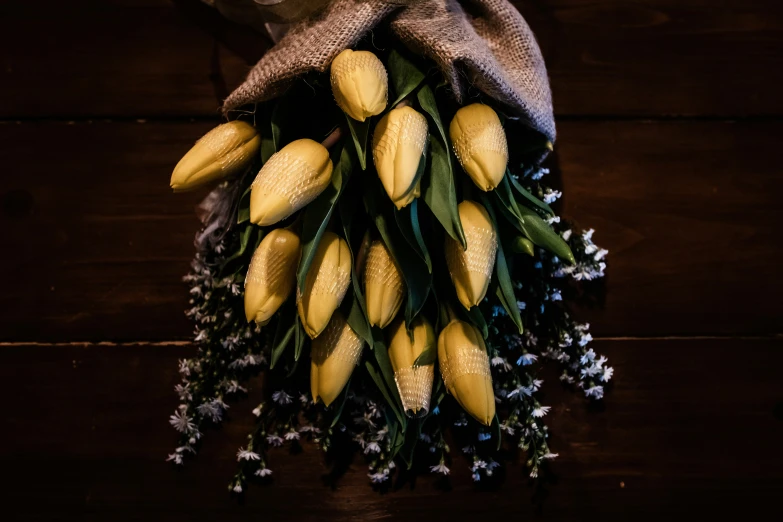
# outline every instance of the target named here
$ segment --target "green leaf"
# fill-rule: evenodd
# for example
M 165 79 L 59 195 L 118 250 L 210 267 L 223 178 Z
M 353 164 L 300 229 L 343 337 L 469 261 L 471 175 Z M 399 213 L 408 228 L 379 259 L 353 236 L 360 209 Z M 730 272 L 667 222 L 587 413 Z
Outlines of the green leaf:
M 351 379 L 349 379 L 339 396 L 334 407 L 334 411 L 332 421 L 329 428 L 334 428 L 339 420 L 343 410 L 347 401 L 348 392 L 350 387 Z
M 490 426 L 493 431 L 494 431 L 494 435 L 496 439 L 496 451 L 500 451 L 502 440 L 502 434 L 499 419 L 497 413 L 496 413 Z
M 373 342 L 372 334 L 367 316 L 365 300 L 358 272 L 354 268 L 351 272 L 352 286 L 352 293 L 346 296 L 341 305 L 342 310 L 350 327 L 371 346 Z M 358 206 L 350 198 L 341 198 L 338 207 L 340 219 L 343 226 L 343 230 L 351 255 L 351 265 L 355 268 L 356 261 L 351 242 L 353 217 Z
M 521 215 L 522 227 L 522 231 L 534 244 L 551 252 L 571 264 L 575 264 L 575 259 L 570 248 L 560 235 L 555 232 L 549 224 L 545 221 L 534 211 L 523 206 L 519 208 Z
M 295 345 L 294 360 L 297 361 L 300 359 L 303 349 L 307 337 L 299 319 L 298 314 L 296 314 L 295 319 L 295 323 L 296 327 L 295 332 Z
M 396 404 L 392 398 L 385 382 L 384 378 L 378 369 L 369 361 L 365 361 L 365 366 L 370 376 L 376 385 L 386 401 L 386 402 L 392 409 L 399 422 L 404 423 L 403 417 L 398 410 Z
M 370 344 L 373 342 L 370 326 L 363 308 L 355 291 L 347 294 L 340 307 L 349 325 L 354 331 L 358 335 L 363 339 Z
M 499 203 L 498 207 L 506 219 L 510 223 L 527 237 L 532 243 L 553 253 L 562 259 L 574 264 L 575 260 L 570 248 L 560 235 L 556 233 L 546 221 L 539 216 L 537 212 L 523 205 L 517 205 L 513 198 L 508 198 L 510 193 L 502 189 L 503 183 L 494 191 L 494 195 Z
M 383 411 L 389 431 L 388 436 L 390 446 L 389 451 L 389 459 L 391 460 L 395 458 L 402 448 L 405 438 L 406 429 L 404 425 L 400 425 L 388 412 L 388 408 L 384 408 Z
M 528 255 L 532 257 L 535 255 L 534 245 L 531 241 L 526 238 L 521 236 L 516 236 L 512 242 L 511 247 L 513 252 L 518 253 L 523 253 Z
M 430 346 L 427 350 L 423 351 L 415 360 L 413 366 L 416 367 L 422 366 L 426 366 L 434 364 L 437 358 L 437 346 Z
M 406 465 L 407 469 L 411 469 L 413 465 L 413 460 L 415 452 L 415 449 L 420 437 L 423 423 L 420 418 L 410 422 L 404 433 L 404 442 L 399 452 L 400 457 L 402 458 Z
M 470 322 L 479 329 L 484 339 L 488 339 L 488 326 L 485 319 L 483 314 L 480 310 L 478 306 L 474 306 L 470 308 L 472 309 L 465 311 L 468 317 Z
M 529 206 L 531 204 L 546 214 L 554 216 L 556 214 L 550 206 L 533 195 L 522 186 L 508 170 L 504 177 L 505 183 L 510 183 L 517 193 L 524 198 L 524 200 L 528 202 Z
M 404 239 L 392 216 L 393 206 L 381 188 L 378 178 L 368 181 L 364 195 L 365 208 L 374 221 L 377 229 L 401 272 L 406 284 L 407 296 L 405 314 L 407 326 L 419 312 L 425 303 L 431 287 L 431 276 L 424 262 L 410 245 Z
M 287 100 L 285 96 L 276 102 L 272 110 L 270 121 L 272 142 L 275 151 L 279 151 L 282 147 L 281 136 L 281 126 L 286 110 Z
M 239 238 L 239 249 L 236 251 L 224 261 L 220 271 L 221 275 L 229 274 L 232 271 L 228 269 L 232 267 L 236 269 L 238 265 L 242 265 L 237 261 L 243 257 L 248 249 L 248 245 L 251 244 L 251 238 L 257 234 L 263 236 L 263 231 L 259 228 L 252 224 L 248 224 L 240 233 Z
M 394 409 L 402 425 L 405 426 L 406 422 L 402 403 L 394 377 L 394 373 L 388 353 L 388 349 L 384 340 L 383 331 L 376 327 L 372 329 L 374 342 L 373 343 L 373 351 L 379 368 L 392 400 L 390 404 Z
M 242 224 L 250 219 L 250 197 L 252 186 L 252 182 L 245 190 L 242 194 L 239 201 L 237 215 L 237 224 Z
M 366 170 L 366 163 L 368 139 L 370 126 L 370 120 L 369 118 L 363 122 L 358 121 L 345 114 L 346 119 L 351 133 L 359 162 L 362 170 Z
M 395 106 L 417 88 L 425 78 L 425 74 L 419 66 L 407 56 L 407 52 L 401 51 L 397 48 L 393 48 L 388 58 L 387 65 L 392 85 L 396 98 L 394 102 L 389 105 L 389 109 Z
M 319 243 L 324 233 L 327 229 L 337 201 L 348 183 L 352 169 L 352 159 L 347 149 L 343 147 L 340 154 L 340 158 L 333 171 L 330 185 L 305 209 L 303 223 L 301 240 L 302 244 L 302 254 L 297 273 L 297 281 L 299 286 L 303 288 L 308 271 L 312 263 Z
M 431 147 L 431 155 L 429 176 L 424 176 L 422 183 L 422 191 L 425 202 L 450 236 L 459 242 L 466 249 L 466 242 L 457 207 L 456 189 L 449 148 L 449 142 L 440 118 L 433 92 L 429 85 L 425 85 L 418 92 L 417 96 L 421 107 L 435 124 L 438 130 L 440 139 L 436 139 L 431 135 L 430 141 Z
M 265 164 L 268 162 L 271 157 L 276 151 L 275 145 L 273 139 L 270 137 L 266 137 L 262 136 L 261 143 L 261 155 L 262 163 Z
M 274 368 L 295 334 L 298 327 L 296 311 L 293 306 L 286 306 L 278 312 L 278 319 L 276 331 L 271 354 L 270 369 Z
M 425 263 L 427 266 L 428 273 L 432 273 L 432 262 L 421 231 L 418 215 L 418 199 L 414 199 L 409 206 L 399 210 L 394 211 L 396 221 L 400 231 L 408 243 Z
M 498 292 L 502 296 L 501 303 L 521 334 L 524 329 L 513 288 L 513 284 L 509 272 L 503 249 L 502 241 L 499 240 L 496 256 L 496 263 L 495 272 L 498 283 Z M 492 221 L 496 231 L 499 230 L 493 207 L 489 198 L 486 194 L 481 194 L 482 201 L 488 212 Z

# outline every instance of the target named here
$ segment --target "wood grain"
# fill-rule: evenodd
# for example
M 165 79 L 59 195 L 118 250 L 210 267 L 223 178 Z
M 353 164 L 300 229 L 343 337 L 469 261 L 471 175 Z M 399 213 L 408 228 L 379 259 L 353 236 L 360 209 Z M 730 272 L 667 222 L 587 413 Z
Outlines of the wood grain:
M 614 384 L 603 408 L 589 408 L 582 398 L 561 388 L 554 377 L 545 383 L 543 403 L 553 406 L 546 420 L 552 431 L 550 446 L 561 455 L 553 464 L 554 479 L 542 504 L 538 506 L 520 463 L 511 463 L 499 487 L 481 491 L 471 483 L 465 460 L 455 455 L 448 489 L 429 475 L 418 477 L 414 488 L 407 482 L 391 494 L 377 493 L 368 484 L 365 465 L 358 457 L 333 490 L 321 480 L 328 470 L 319 451 L 307 443 L 302 454 L 292 456 L 284 449 L 271 454 L 275 480 L 272 486 L 253 486 L 244 503 L 232 502 L 225 486 L 235 470 L 235 448 L 243 445 L 260 389 L 251 389 L 251 398 L 231 405 L 231 422 L 220 430 L 207 433 L 202 453 L 179 473 L 163 461 L 177 437 L 165 420 L 175 406 L 176 360 L 193 352 L 188 346 L 156 345 L 92 346 L 3 346 L 0 370 L 0 393 L 15 398 L 4 407 L 4 428 L 0 433 L 0 462 L 9 480 L 0 492 L 5 512 L 15 520 L 139 520 L 245 520 L 258 517 L 273 520 L 411 520 L 426 516 L 462 520 L 481 515 L 497 519 L 532 515 L 536 510 L 552 520 L 656 520 L 676 512 L 678 518 L 719 519 L 742 515 L 751 519 L 775 507 L 783 481 L 782 416 L 783 386 L 776 371 L 783 362 L 783 341 L 779 340 L 609 341 L 595 342 L 595 350 L 607 354 L 616 371 Z
M 579 308 L 580 317 L 593 323 L 595 336 L 632 336 L 779 333 L 783 306 L 775 296 L 783 292 L 783 282 L 773 261 L 783 255 L 777 227 L 783 220 L 783 210 L 776 200 L 783 183 L 773 158 L 782 123 L 681 122 L 566 122 L 561 125 L 562 142 L 552 168 L 566 195 L 562 211 L 584 227 L 596 227 L 596 241 L 610 250 L 604 302 Z M 193 209 L 204 193 L 172 194 L 167 185 L 172 166 L 197 138 L 212 126 L 208 123 L 98 123 L 69 125 L 53 123 L 0 125 L 0 162 L 16 166 L 0 179 L 0 242 L 15 255 L 0 257 L 0 270 L 9 277 L 0 296 L 0 340 L 22 341 L 187 340 L 192 329 L 182 314 L 188 302 L 182 279 L 193 253 L 192 240 L 199 226 Z M 41 153 L 41 142 L 49 143 L 45 153 Z
M 181 117 L 215 115 L 222 100 L 242 79 L 269 44 L 257 34 L 226 21 L 198 0 L 127 0 L 59 2 L 55 0 L 13 0 L 0 6 L 0 118 Z M 783 40 L 778 36 L 783 26 L 783 15 L 776 0 L 736 0 L 706 3 L 701 0 L 643 0 L 595 2 L 587 0 L 542 0 L 534 2 L 515 2 L 537 35 L 547 61 L 557 115 L 659 116 L 664 115 L 717 116 L 783 115 L 783 100 L 777 87 L 783 82 Z

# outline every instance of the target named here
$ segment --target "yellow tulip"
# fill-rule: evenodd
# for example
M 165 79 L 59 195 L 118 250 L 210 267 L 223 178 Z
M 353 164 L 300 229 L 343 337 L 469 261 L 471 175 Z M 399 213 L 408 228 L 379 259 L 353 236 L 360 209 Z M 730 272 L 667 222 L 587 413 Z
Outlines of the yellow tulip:
M 392 201 L 398 209 L 405 207 L 420 195 L 420 180 L 417 174 L 428 136 L 427 118 L 408 106 L 392 110 L 381 119 L 375 129 L 373 137 L 373 157 L 375 166 L 384 188 Z
M 260 324 L 266 324 L 283 303 L 288 299 L 295 285 L 296 273 L 301 251 L 300 244 L 300 238 L 294 233 L 286 229 L 276 229 L 267 234 L 254 252 L 245 280 L 245 291 L 244 300 L 246 317 L 248 321 L 255 321 Z
M 271 225 L 289 216 L 314 200 L 330 183 L 333 166 L 328 150 L 322 145 L 310 139 L 301 139 L 290 143 L 273 155 L 263 166 L 252 185 L 250 200 L 250 218 L 253 223 L 263 226 Z
M 364 342 L 351 328 L 345 320 L 340 312 L 336 310 L 322 335 L 312 341 L 311 356 L 311 394 L 315 403 L 320 398 L 327 407 L 335 400 L 347 383 L 355 366 L 359 363 Z
M 217 126 L 201 138 L 177 164 L 171 177 L 170 186 L 176 191 L 188 190 L 210 182 L 238 174 L 248 167 L 257 156 L 260 148 L 261 138 L 255 128 L 246 122 L 237 120 Z
M 498 242 L 496 231 L 485 208 L 481 205 L 472 201 L 464 201 L 457 206 L 463 228 L 468 249 L 463 250 L 459 243 L 447 235 L 445 243 L 445 253 L 447 265 L 460 302 L 467 310 L 479 304 L 484 297 L 488 288 L 495 262 Z
M 347 48 L 332 61 L 330 78 L 333 94 L 339 107 L 352 118 L 363 122 L 369 117 L 380 114 L 386 108 L 388 95 L 388 78 L 386 70 L 382 62 L 370 51 L 353 51 Z
M 351 282 L 351 254 L 346 241 L 328 230 L 323 236 L 316 250 L 313 260 L 306 277 L 304 289 L 298 288 L 298 294 L 297 305 L 300 318 L 307 334 L 313 339 L 319 336 L 327 325 L 332 315 L 341 303 Z
M 372 242 L 367 255 L 364 278 L 368 320 L 371 326 L 378 326 L 383 329 L 391 322 L 401 306 L 405 288 L 401 274 L 385 245 L 382 241 L 377 240 Z
M 434 376 L 434 364 L 414 366 L 414 362 L 424 351 L 435 348 L 435 333 L 429 322 L 421 316 L 413 320 L 411 336 L 407 330 L 402 318 L 398 319 L 392 326 L 388 352 L 400 396 L 406 413 L 410 412 L 414 416 L 428 413 Z
M 461 108 L 457 112 L 451 122 L 449 130 L 455 153 L 460 163 L 477 187 L 486 192 L 495 189 L 501 181 L 505 173 L 508 161 L 508 148 L 506 136 L 498 116 L 493 109 L 486 105 L 476 103 Z
M 477 329 L 468 323 L 454 319 L 441 332 L 438 339 L 438 357 L 441 373 L 448 392 L 453 395 L 464 410 L 482 424 L 490 426 L 495 414 L 495 404 L 489 360 L 483 338 Z

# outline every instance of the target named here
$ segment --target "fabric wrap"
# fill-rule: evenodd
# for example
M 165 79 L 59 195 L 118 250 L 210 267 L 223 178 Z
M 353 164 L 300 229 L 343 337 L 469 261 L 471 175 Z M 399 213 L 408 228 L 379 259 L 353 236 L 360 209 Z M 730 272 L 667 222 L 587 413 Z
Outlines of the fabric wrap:
M 336 55 L 355 44 L 381 21 L 387 18 L 392 33 L 412 51 L 432 59 L 439 67 L 450 84 L 458 103 L 469 103 L 471 89 L 477 89 L 504 105 L 510 113 L 554 143 L 555 128 L 551 95 L 545 64 L 534 35 L 518 11 L 506 0 L 333 0 L 316 13 L 293 24 L 289 31 L 253 68 L 245 81 L 224 102 L 224 112 L 249 104 L 265 101 L 280 95 L 293 80 L 311 71 L 325 72 Z M 257 0 L 212 0 L 217 6 L 222 1 L 230 1 L 233 6 L 245 1 L 250 8 Z

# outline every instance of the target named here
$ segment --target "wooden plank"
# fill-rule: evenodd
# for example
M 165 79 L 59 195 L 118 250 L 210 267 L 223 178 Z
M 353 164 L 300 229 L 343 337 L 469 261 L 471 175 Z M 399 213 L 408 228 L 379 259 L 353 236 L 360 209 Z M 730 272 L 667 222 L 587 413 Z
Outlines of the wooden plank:
M 466 520 L 479 515 L 517 519 L 538 510 L 521 464 L 511 463 L 498 489 L 480 490 L 471 483 L 465 459 L 455 454 L 448 489 L 428 474 L 384 496 L 369 488 L 364 464 L 359 457 L 333 489 L 323 483 L 327 471 L 321 452 L 307 443 L 299 456 L 280 449 L 270 457 L 275 479 L 271 486 L 253 486 L 243 504 L 232 501 L 224 487 L 234 472 L 236 448 L 243 445 L 260 389 L 251 388 L 253 398 L 231 405 L 232 423 L 208 434 L 201 454 L 178 473 L 162 462 L 177 438 L 165 419 L 175 407 L 176 360 L 193 352 L 188 346 L 144 345 L 106 346 L 2 346 L 0 392 L 13 399 L 4 407 L 4 427 L 0 434 L 0 463 L 9 478 L 0 495 L 10 519 L 51 520 L 136 520 L 140 519 L 241 520 L 252 518 L 279 520 L 419 520 L 423 519 Z M 601 407 L 589 407 L 582 398 L 565 390 L 547 373 L 542 402 L 553 407 L 546 420 L 552 432 L 550 446 L 561 455 L 553 463 L 554 476 L 540 510 L 552 520 L 658 520 L 669 514 L 721 520 L 733 515 L 755 519 L 777 506 L 783 482 L 781 403 L 783 392 L 778 370 L 783 362 L 783 340 L 703 340 L 602 341 L 594 348 L 608 356 L 616 371 L 612 389 Z
M 0 5 L 0 78 L 0 118 L 54 117 L 61 118 L 186 116 L 215 115 L 222 99 L 236 86 L 267 47 L 267 41 L 246 29 L 227 22 L 197 0 L 94 1 L 14 0 Z M 783 40 L 778 36 L 783 24 L 783 7 L 776 0 L 732 0 L 718 3 L 699 0 L 638 0 L 626 1 L 548 0 L 536 2 L 515 1 L 538 37 L 548 64 L 557 115 L 586 115 L 655 116 L 659 115 L 732 116 L 783 114 L 783 100 L 776 87 L 783 82 Z
M 610 250 L 604 300 L 593 307 L 582 306 L 581 317 L 594 323 L 596 335 L 676 335 L 780 333 L 783 307 L 775 298 L 783 289 L 783 281 L 773 260 L 783 256 L 783 244 L 779 239 L 779 227 L 783 220 L 783 210 L 777 198 L 783 188 L 774 154 L 780 123 L 704 122 L 571 122 L 562 125 L 555 169 L 560 171 L 564 194 L 564 213 L 586 227 L 596 228 L 595 240 Z
M 0 118 L 12 119 L 25 117 L 78 119 L 104 116 L 123 117 L 218 115 L 221 102 L 263 53 L 268 44 L 254 32 L 223 20 L 211 8 L 200 2 L 153 0 L 117 0 L 105 1 L 83 0 L 66 4 L 53 0 L 29 1 L 4 2 L 0 9 L 0 43 L 2 62 L 0 89 Z
M 611 336 L 779 333 L 783 287 L 774 260 L 783 257 L 778 227 L 783 221 L 783 210 L 776 198 L 783 188 L 774 156 L 783 123 L 661 122 L 567 122 L 561 126 L 562 141 L 552 166 L 565 192 L 564 215 L 575 218 L 581 226 L 597 228 L 595 240 L 610 251 L 604 303 L 579 309 L 579 316 L 594 323 L 594 335 Z M 187 291 L 181 279 L 193 254 L 192 240 L 199 226 L 193 209 L 205 192 L 174 195 L 166 186 L 174 163 L 211 124 L 159 123 L 27 124 L 0 124 L 0 162 L 7 167 L 0 181 L 1 212 L 0 242 L 11 255 L 0 256 L 0 271 L 8 276 L 0 293 L 0 340 L 22 341 L 187 340 L 192 329 L 182 312 L 187 305 Z
M 0 156 L 7 167 L 0 181 L 3 206 L 2 242 L 5 253 L 0 264 L 7 277 L 0 301 L 5 317 L 0 319 L 2 339 L 71 340 L 132 340 L 184 338 L 192 329 L 183 312 L 188 292 L 182 280 L 194 252 L 193 239 L 200 226 L 193 210 L 205 191 L 173 196 L 167 182 L 178 156 L 184 153 L 212 124 L 142 124 L 134 123 L 30 124 L 0 124 L 0 133 L 6 141 Z

